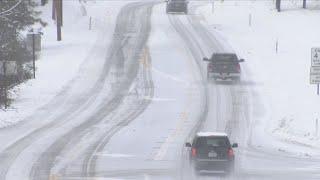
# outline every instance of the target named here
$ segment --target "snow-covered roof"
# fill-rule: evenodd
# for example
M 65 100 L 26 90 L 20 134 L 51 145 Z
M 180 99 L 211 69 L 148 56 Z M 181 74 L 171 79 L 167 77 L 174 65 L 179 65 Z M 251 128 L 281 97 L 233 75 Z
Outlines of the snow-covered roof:
M 211 136 L 227 136 L 227 134 L 223 132 L 198 132 L 197 135 L 198 136 L 204 137 Z

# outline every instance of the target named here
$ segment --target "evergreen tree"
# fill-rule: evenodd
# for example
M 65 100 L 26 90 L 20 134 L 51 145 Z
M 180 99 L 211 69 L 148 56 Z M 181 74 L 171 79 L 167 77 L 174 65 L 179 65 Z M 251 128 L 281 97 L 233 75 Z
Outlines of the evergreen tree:
M 28 52 L 26 51 L 25 46 L 23 41 L 20 37 L 20 32 L 25 29 L 36 23 L 41 23 L 39 24 L 46 25 L 39 17 L 40 12 L 34 10 L 37 5 L 33 0 L 0 0 L 0 56 L 0 60 L 4 60 L 25 61 L 28 56 Z

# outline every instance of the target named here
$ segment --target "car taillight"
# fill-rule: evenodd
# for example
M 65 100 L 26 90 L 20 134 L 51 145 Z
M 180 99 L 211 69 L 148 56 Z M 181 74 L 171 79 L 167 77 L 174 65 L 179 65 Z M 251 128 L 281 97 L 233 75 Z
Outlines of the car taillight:
M 234 152 L 232 148 L 231 148 L 229 149 L 228 150 L 228 157 L 230 158 L 234 157 Z
M 197 152 L 196 148 L 192 148 L 192 155 L 194 158 L 197 154 Z
M 213 69 L 213 65 L 212 64 L 208 64 L 208 70 L 212 70 Z
M 240 64 L 237 64 L 237 70 L 240 74 L 241 70 Z

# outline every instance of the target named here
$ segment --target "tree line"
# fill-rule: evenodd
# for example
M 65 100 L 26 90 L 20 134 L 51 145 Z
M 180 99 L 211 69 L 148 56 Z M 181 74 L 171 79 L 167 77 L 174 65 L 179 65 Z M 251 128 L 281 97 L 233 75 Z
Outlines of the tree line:
M 275 2 L 276 6 L 276 8 L 279 13 L 281 10 L 281 4 L 282 0 L 276 0 L 276 4 Z M 302 8 L 306 9 L 307 5 L 307 0 L 302 0 Z
M 43 26 L 47 25 L 39 18 L 40 12 L 34 9 L 39 5 L 33 0 L 0 0 L 0 91 L 1 89 L 0 98 L 0 102 L 7 101 L 5 96 L 7 96 L 7 90 L 11 85 L 19 83 L 31 77 L 30 71 L 26 65 L 31 59 L 31 53 L 27 50 L 25 38 L 21 33 L 28 30 L 31 26 L 37 23 L 41 24 Z M 12 75 L 6 75 L 7 64 L 15 64 L 16 74 Z M 13 63 L 7 63 L 9 62 L 15 62 Z

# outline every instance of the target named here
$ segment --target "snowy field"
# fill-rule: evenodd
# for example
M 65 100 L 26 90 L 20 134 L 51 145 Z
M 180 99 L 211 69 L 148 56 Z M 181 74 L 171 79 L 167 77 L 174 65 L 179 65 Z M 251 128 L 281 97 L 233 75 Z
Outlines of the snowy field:
M 264 107 L 262 111 L 257 113 L 253 123 L 254 135 L 252 140 L 255 145 L 279 151 L 290 152 L 300 156 L 320 155 L 320 152 L 316 149 L 320 147 L 319 135 L 316 134 L 316 119 L 320 117 L 319 106 L 320 108 L 320 97 L 316 95 L 316 85 L 309 85 L 309 74 L 311 63 L 311 47 L 320 47 L 320 26 L 317 22 L 320 17 L 320 2 L 310 1 L 307 10 L 301 9 L 302 1 L 285 1 L 282 5 L 282 12 L 278 13 L 275 9 L 272 1 L 216 1 L 212 10 L 212 4 L 205 4 L 198 9 L 199 17 L 204 25 L 208 27 L 212 32 L 221 36 L 232 45 L 241 58 L 247 59 L 243 66 L 249 71 L 248 75 L 255 81 L 243 83 L 253 86 L 254 92 L 260 97 Z M 278 42 L 278 52 L 276 49 L 277 44 Z
M 114 30 L 115 22 L 119 9 L 129 2 L 113 1 L 89 1 L 80 3 L 79 1 L 65 1 L 64 6 L 64 24 L 62 30 L 62 37 L 63 41 L 60 42 L 56 41 L 56 28 L 55 21 L 51 20 L 52 1 L 45 6 L 38 9 L 42 12 L 41 18 L 49 24 L 42 30 L 44 34 L 42 37 L 42 49 L 39 60 L 36 61 L 36 79 L 27 81 L 11 90 L 11 96 L 15 100 L 8 110 L 4 111 L 0 111 L 0 128 L 11 126 L 21 121 L 26 117 L 34 113 L 36 109 L 44 105 L 54 98 L 61 91 L 68 86 L 71 81 L 77 78 L 77 74 L 83 70 L 83 67 L 92 68 L 92 76 L 96 76 L 101 69 L 97 69 L 95 64 L 103 61 L 106 53 L 107 44 L 110 40 Z M 89 60 L 94 53 L 94 61 Z M 91 30 L 89 30 L 89 25 L 91 17 Z

